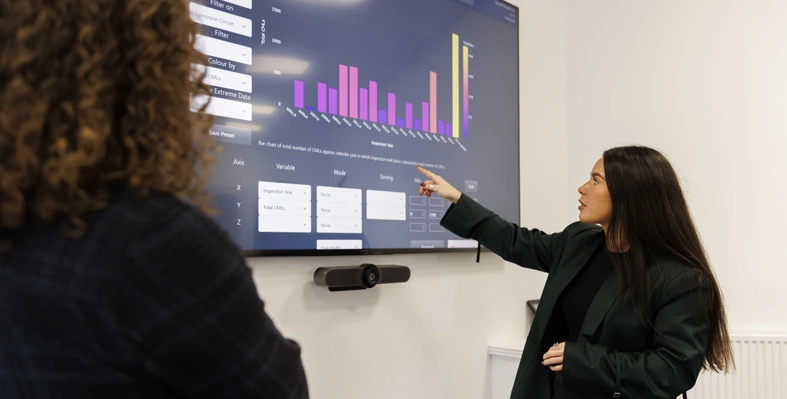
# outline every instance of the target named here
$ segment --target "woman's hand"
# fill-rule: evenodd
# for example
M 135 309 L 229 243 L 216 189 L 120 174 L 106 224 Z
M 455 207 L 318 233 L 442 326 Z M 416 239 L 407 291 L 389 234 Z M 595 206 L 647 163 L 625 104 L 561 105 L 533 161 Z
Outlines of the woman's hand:
M 422 183 L 419 191 L 419 195 L 424 195 L 431 196 L 432 193 L 436 193 L 440 197 L 452 203 L 456 203 L 459 199 L 462 193 L 451 185 L 441 177 L 419 166 L 417 169 L 429 179 Z
M 557 343 L 550 348 L 548 352 L 543 355 L 543 360 L 542 365 L 548 366 L 553 372 L 557 372 L 562 371 L 563 367 L 563 361 L 565 345 L 565 341 L 561 343 Z

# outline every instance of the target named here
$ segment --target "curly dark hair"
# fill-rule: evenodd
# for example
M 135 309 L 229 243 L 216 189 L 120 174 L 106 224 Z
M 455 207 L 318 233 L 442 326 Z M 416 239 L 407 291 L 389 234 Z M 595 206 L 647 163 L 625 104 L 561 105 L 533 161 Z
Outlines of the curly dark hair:
M 206 179 L 217 149 L 207 133 L 214 119 L 204 112 L 206 105 L 191 113 L 192 96 L 209 96 L 209 87 L 203 82 L 204 72 L 196 74 L 193 64 L 206 65 L 206 57 L 194 48 L 197 26 L 189 17 L 188 0 L 0 0 L 0 248 L 8 248 L 13 230 L 31 224 L 63 219 L 74 233 L 85 230 L 84 214 L 108 206 L 113 187 L 126 187 L 143 194 L 155 190 L 173 194 L 207 209 Z

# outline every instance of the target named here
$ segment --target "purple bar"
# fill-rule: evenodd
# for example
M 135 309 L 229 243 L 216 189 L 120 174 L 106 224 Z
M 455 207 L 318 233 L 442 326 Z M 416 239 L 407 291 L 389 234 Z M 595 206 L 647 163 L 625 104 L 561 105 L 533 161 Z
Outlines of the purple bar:
M 406 103 L 406 114 L 405 118 L 406 122 L 406 128 L 411 129 L 413 128 L 413 114 L 412 116 L 413 107 L 411 103 Z
M 398 118 L 397 117 L 396 126 L 401 127 L 405 127 L 404 119 Z
M 385 123 L 385 122 L 387 119 L 386 111 L 384 110 L 379 110 L 379 121 L 383 121 L 379 123 Z
M 304 108 L 304 81 L 294 80 L 294 106 L 297 108 Z
M 369 81 L 369 103 L 370 107 L 369 112 L 370 120 L 373 122 L 378 122 L 377 115 L 378 117 L 378 99 L 377 82 L 373 81 Z M 379 122 L 384 122 L 384 120 L 380 119 Z
M 348 116 L 348 67 L 344 65 L 339 65 L 339 112 L 340 116 Z
M 337 114 L 338 106 L 338 93 L 337 89 L 333 88 L 328 88 L 329 94 L 329 113 L 335 115 Z
M 323 112 L 323 113 L 327 112 L 327 85 L 324 83 L 318 82 L 318 106 L 317 108 L 318 112 Z
M 422 130 L 421 127 L 421 120 L 417 118 L 414 121 L 414 129 L 417 130 Z
M 449 136 L 452 136 L 452 131 L 451 129 L 452 125 L 448 123 L 446 123 L 445 126 L 445 134 Z
M 438 120 L 438 134 L 443 135 L 445 134 L 445 124 L 443 120 Z
M 363 88 L 360 88 L 360 119 L 364 120 L 368 120 L 368 93 L 367 89 Z
M 423 131 L 428 131 L 429 126 L 429 111 L 430 113 L 429 103 L 423 101 L 422 106 Z
M 352 118 L 358 118 L 358 69 L 355 67 L 350 67 L 350 92 L 349 96 L 350 102 L 350 112 L 349 116 Z
M 388 93 L 388 124 L 391 125 L 395 125 L 396 115 L 396 97 L 394 93 Z

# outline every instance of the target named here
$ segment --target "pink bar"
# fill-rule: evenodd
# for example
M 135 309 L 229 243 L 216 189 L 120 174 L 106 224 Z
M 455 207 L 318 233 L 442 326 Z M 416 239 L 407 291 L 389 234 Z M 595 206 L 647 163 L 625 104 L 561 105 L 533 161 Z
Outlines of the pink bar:
M 423 102 L 422 105 L 422 126 L 421 130 L 425 131 L 429 131 L 429 105 L 427 102 Z
M 437 133 L 437 76 L 436 72 L 430 72 L 430 111 L 429 124 L 431 133 Z
M 370 120 L 373 122 L 378 122 L 378 97 L 377 82 L 373 81 L 369 81 L 369 101 L 370 107 L 369 111 L 370 115 Z
M 358 118 L 358 69 L 355 67 L 350 67 L 350 91 L 349 95 L 350 101 L 350 109 L 349 116 L 352 118 Z
M 327 112 L 327 84 L 320 82 L 318 82 L 318 112 Z
M 388 112 L 387 116 L 388 120 L 388 124 L 394 126 L 396 125 L 396 101 L 395 103 L 396 98 L 394 93 L 388 93 Z
M 294 80 L 294 106 L 297 108 L 304 108 L 304 81 Z
M 411 129 L 413 128 L 413 117 L 412 110 L 413 112 L 413 107 L 411 103 L 406 103 L 406 107 L 405 126 L 406 128 Z
M 338 94 L 337 89 L 333 88 L 329 88 L 328 90 L 329 94 L 329 101 L 328 112 L 331 114 L 335 115 L 337 114 L 338 104 Z
M 360 119 L 364 120 L 368 120 L 368 93 L 367 89 L 364 88 L 360 88 Z
M 339 65 L 339 112 L 340 116 L 348 116 L 348 67 L 344 65 Z

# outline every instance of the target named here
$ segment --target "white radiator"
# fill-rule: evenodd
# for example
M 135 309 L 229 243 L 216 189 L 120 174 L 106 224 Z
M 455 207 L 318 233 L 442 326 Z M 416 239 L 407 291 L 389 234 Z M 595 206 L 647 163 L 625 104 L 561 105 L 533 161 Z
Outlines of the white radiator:
M 725 374 L 721 373 L 705 372 L 701 373 L 696 385 L 688 394 L 690 399 L 787 399 L 787 336 L 733 335 L 731 338 L 737 367 L 735 371 Z
M 708 372 L 701 373 L 696 385 L 688 394 L 689 399 L 787 399 L 787 336 L 783 335 L 734 335 L 731 336 L 737 369 L 727 374 Z M 486 396 L 495 399 L 507 399 L 511 389 L 521 351 L 490 346 L 491 392 Z

